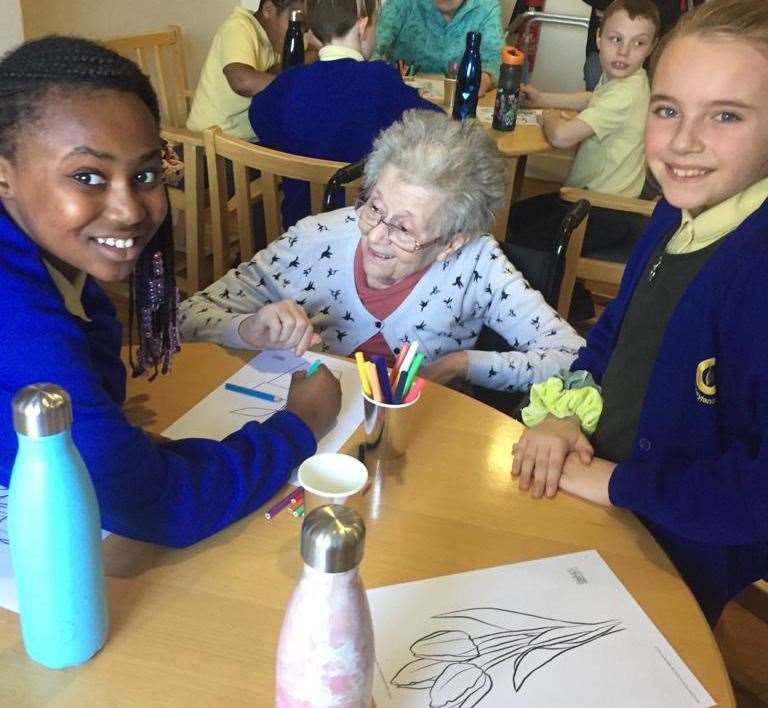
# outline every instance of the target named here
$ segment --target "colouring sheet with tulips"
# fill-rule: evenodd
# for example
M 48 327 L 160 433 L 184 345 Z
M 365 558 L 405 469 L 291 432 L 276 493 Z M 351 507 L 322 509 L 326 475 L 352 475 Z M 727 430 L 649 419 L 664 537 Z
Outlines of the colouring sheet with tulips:
M 391 706 L 413 708 L 512 708 L 599 707 L 695 706 L 702 708 L 715 705 L 710 696 L 595 550 L 369 590 L 368 594 L 374 625 L 377 662 L 374 696 L 378 708 Z

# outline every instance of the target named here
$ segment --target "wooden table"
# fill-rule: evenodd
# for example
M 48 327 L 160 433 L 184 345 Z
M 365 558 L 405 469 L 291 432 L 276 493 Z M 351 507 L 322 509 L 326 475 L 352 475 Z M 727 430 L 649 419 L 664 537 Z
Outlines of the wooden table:
M 545 137 L 541 125 L 517 124 L 514 130 L 508 132 L 494 130 L 488 122 L 482 124 L 496 141 L 498 147 L 507 159 L 507 180 L 503 207 L 497 212 L 492 232 L 495 238 L 500 241 L 505 241 L 510 205 L 520 198 L 528 155 L 548 151 L 553 149 Z M 479 99 L 478 107 L 491 108 L 495 105 L 496 89 L 494 88 Z M 437 74 L 418 74 L 415 79 L 425 79 L 431 82 L 441 82 L 444 78 Z M 445 107 L 442 101 L 433 100 L 436 104 Z
M 17 615 L 0 610 L 0 705 L 27 706 L 258 706 L 272 706 L 275 649 L 284 609 L 301 570 L 298 520 L 284 514 L 269 522 L 258 512 L 215 536 L 181 552 L 112 536 L 105 542 L 111 629 L 105 649 L 86 665 L 65 672 L 47 671 L 26 658 L 20 640 Z M 560 494 L 553 500 L 535 501 L 517 491 L 509 476 L 510 450 L 522 427 L 515 421 L 457 392 L 429 384 L 420 403 L 419 434 L 402 474 L 377 480 L 369 494 L 353 502 L 367 523 L 368 539 L 362 574 L 368 588 L 593 548 L 597 549 L 721 707 L 736 705 L 715 641 L 694 600 L 661 550 L 631 513 L 595 507 Z M 248 360 L 250 353 L 228 351 L 210 344 L 187 344 L 174 363 L 174 372 L 150 384 L 143 380 L 130 382 L 129 416 L 158 433 Z

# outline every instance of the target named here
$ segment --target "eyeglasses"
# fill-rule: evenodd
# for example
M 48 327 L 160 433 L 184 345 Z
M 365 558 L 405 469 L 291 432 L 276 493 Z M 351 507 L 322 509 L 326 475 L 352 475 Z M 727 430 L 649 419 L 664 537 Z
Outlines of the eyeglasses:
M 440 239 L 434 239 L 428 242 L 424 243 L 415 238 L 406 227 L 386 221 L 386 212 L 371 199 L 358 203 L 357 208 L 360 220 L 372 229 L 381 224 L 387 229 L 387 238 L 400 249 L 410 253 L 414 253 L 437 242 Z

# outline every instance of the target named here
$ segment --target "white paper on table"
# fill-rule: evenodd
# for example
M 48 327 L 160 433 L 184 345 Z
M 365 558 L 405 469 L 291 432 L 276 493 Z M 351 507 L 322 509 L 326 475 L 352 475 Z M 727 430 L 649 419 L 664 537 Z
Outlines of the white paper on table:
M 702 708 L 715 705 L 710 696 L 595 550 L 368 590 L 368 597 L 373 617 L 377 667 L 373 694 L 378 707 L 426 708 L 431 705 L 474 706 L 481 708 L 554 708 L 558 706 L 593 708 L 668 706 Z
M 432 79 L 417 77 L 404 77 L 403 82 L 416 89 L 423 98 L 434 101 L 442 102 L 444 98 L 444 83 L 442 79 Z
M 228 382 L 276 395 L 282 398 L 281 402 L 264 401 L 236 392 L 226 390 L 223 384 L 219 386 L 164 431 L 163 435 L 172 439 L 195 437 L 219 440 L 238 430 L 249 420 L 263 422 L 285 406 L 292 372 L 306 369 L 317 358 L 330 369 L 340 382 L 342 391 L 341 409 L 335 425 L 318 441 L 318 452 L 337 452 L 363 420 L 363 399 L 356 364 L 351 361 L 309 352 L 302 358 L 288 351 L 265 351 L 254 357 L 251 361 L 229 378 Z
M 7 521 L 7 511 L 8 489 L 0 485 L 0 606 L 11 611 L 18 613 L 18 600 L 16 584 L 12 566 L 8 536 Z M 102 531 L 102 540 L 111 534 L 106 531 Z
M 516 125 L 538 124 L 538 117 L 543 112 L 539 109 L 519 109 L 516 118 Z M 486 106 L 477 107 L 476 116 L 479 121 L 490 124 L 493 118 L 494 107 Z

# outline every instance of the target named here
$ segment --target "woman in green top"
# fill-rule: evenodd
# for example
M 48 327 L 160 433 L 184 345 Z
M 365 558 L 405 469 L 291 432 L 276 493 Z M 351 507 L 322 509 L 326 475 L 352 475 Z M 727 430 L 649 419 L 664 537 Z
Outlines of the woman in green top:
M 480 90 L 480 96 L 488 91 L 499 77 L 500 53 L 503 42 L 500 7 L 498 0 L 388 0 L 383 6 L 377 32 L 376 50 L 374 58 L 390 60 L 403 60 L 407 63 L 416 65 L 418 71 L 445 74 L 449 62 L 459 62 L 464 52 L 467 32 L 476 31 L 482 33 L 481 58 L 483 72 Z

